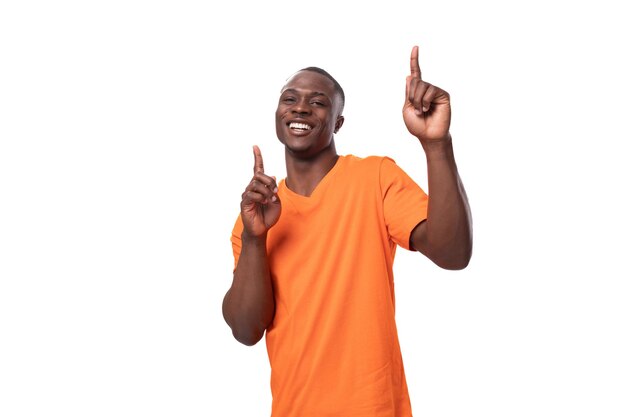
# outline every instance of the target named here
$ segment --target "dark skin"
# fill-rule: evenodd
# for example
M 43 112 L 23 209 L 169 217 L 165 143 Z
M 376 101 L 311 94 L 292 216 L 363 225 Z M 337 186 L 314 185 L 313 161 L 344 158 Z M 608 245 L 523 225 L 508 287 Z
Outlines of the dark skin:
M 422 80 L 418 57 L 418 47 L 413 47 L 410 60 L 410 74 L 406 79 L 406 96 L 403 108 L 403 118 L 408 131 L 419 140 L 426 155 L 429 193 L 428 218 L 413 229 L 410 238 L 411 249 L 422 253 L 440 267 L 453 270 L 463 269 L 468 265 L 472 251 L 472 224 L 469 204 L 455 163 L 450 132 L 451 110 L 449 93 Z M 243 224 L 242 249 L 231 287 L 224 297 L 223 314 L 236 339 L 245 345 L 253 345 L 260 340 L 273 319 L 275 304 L 266 249 L 267 232 L 280 218 L 281 207 L 275 178 L 265 174 L 261 151 L 254 145 L 254 175 L 243 193 L 240 207 Z M 334 142 L 334 133 L 338 132 L 345 120 L 341 114 L 343 103 L 332 82 L 323 75 L 312 71 L 300 71 L 290 78 L 282 90 L 276 112 L 276 134 L 284 146 L 287 172 L 286 184 L 290 190 L 309 197 L 314 189 L 335 164 L 338 158 Z

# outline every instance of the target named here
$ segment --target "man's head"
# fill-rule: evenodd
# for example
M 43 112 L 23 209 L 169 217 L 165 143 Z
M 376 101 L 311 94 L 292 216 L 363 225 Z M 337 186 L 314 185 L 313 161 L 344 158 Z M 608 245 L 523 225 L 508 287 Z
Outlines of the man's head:
M 345 99 L 343 90 L 337 81 L 323 69 L 315 67 L 308 67 L 299 71 L 289 78 L 281 91 L 280 97 L 276 112 L 276 131 L 279 139 L 289 151 L 304 157 L 312 157 L 326 148 L 334 144 L 332 135 L 340 130 L 344 120 L 342 115 Z

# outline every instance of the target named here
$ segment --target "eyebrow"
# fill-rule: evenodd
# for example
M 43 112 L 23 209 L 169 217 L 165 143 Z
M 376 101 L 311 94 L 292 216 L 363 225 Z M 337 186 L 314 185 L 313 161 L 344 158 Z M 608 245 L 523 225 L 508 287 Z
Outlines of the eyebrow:
M 329 99 L 330 101 L 330 97 L 326 94 L 322 92 L 313 92 L 307 95 L 311 97 L 318 96 L 323 96 Z M 296 94 L 299 94 L 300 92 L 299 90 L 291 88 L 286 88 L 288 89 L 283 90 L 281 94 L 287 93 L 288 92 Z

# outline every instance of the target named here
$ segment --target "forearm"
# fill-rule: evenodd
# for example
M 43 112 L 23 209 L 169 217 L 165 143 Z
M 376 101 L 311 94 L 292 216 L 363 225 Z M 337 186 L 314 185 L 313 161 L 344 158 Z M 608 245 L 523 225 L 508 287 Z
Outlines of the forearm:
M 428 168 L 428 181 L 429 199 L 427 219 L 425 226 L 426 255 L 437 264 L 446 269 L 463 269 L 470 261 L 472 250 L 472 227 L 471 212 L 465 191 L 455 163 L 451 138 L 424 145 Z
M 265 330 L 273 320 L 274 312 L 274 297 L 266 251 L 266 236 L 253 238 L 242 237 L 242 251 L 234 274 L 232 286 L 225 296 L 223 304 L 223 314 L 226 321 L 231 328 L 235 338 L 243 344 L 252 345 L 258 342 L 262 337 Z

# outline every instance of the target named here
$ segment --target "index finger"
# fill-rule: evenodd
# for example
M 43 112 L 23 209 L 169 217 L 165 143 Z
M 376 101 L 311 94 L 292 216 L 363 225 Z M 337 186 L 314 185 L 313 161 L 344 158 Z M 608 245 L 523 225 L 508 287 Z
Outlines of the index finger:
M 254 161 L 254 172 L 255 174 L 260 173 L 264 173 L 264 169 L 263 160 L 260 149 L 257 145 L 253 145 Z
M 418 62 L 419 54 L 419 48 L 418 46 L 414 46 L 412 50 L 411 55 L 410 62 L 411 76 L 415 77 L 420 80 L 421 80 L 421 70 L 419 66 L 419 60 Z

